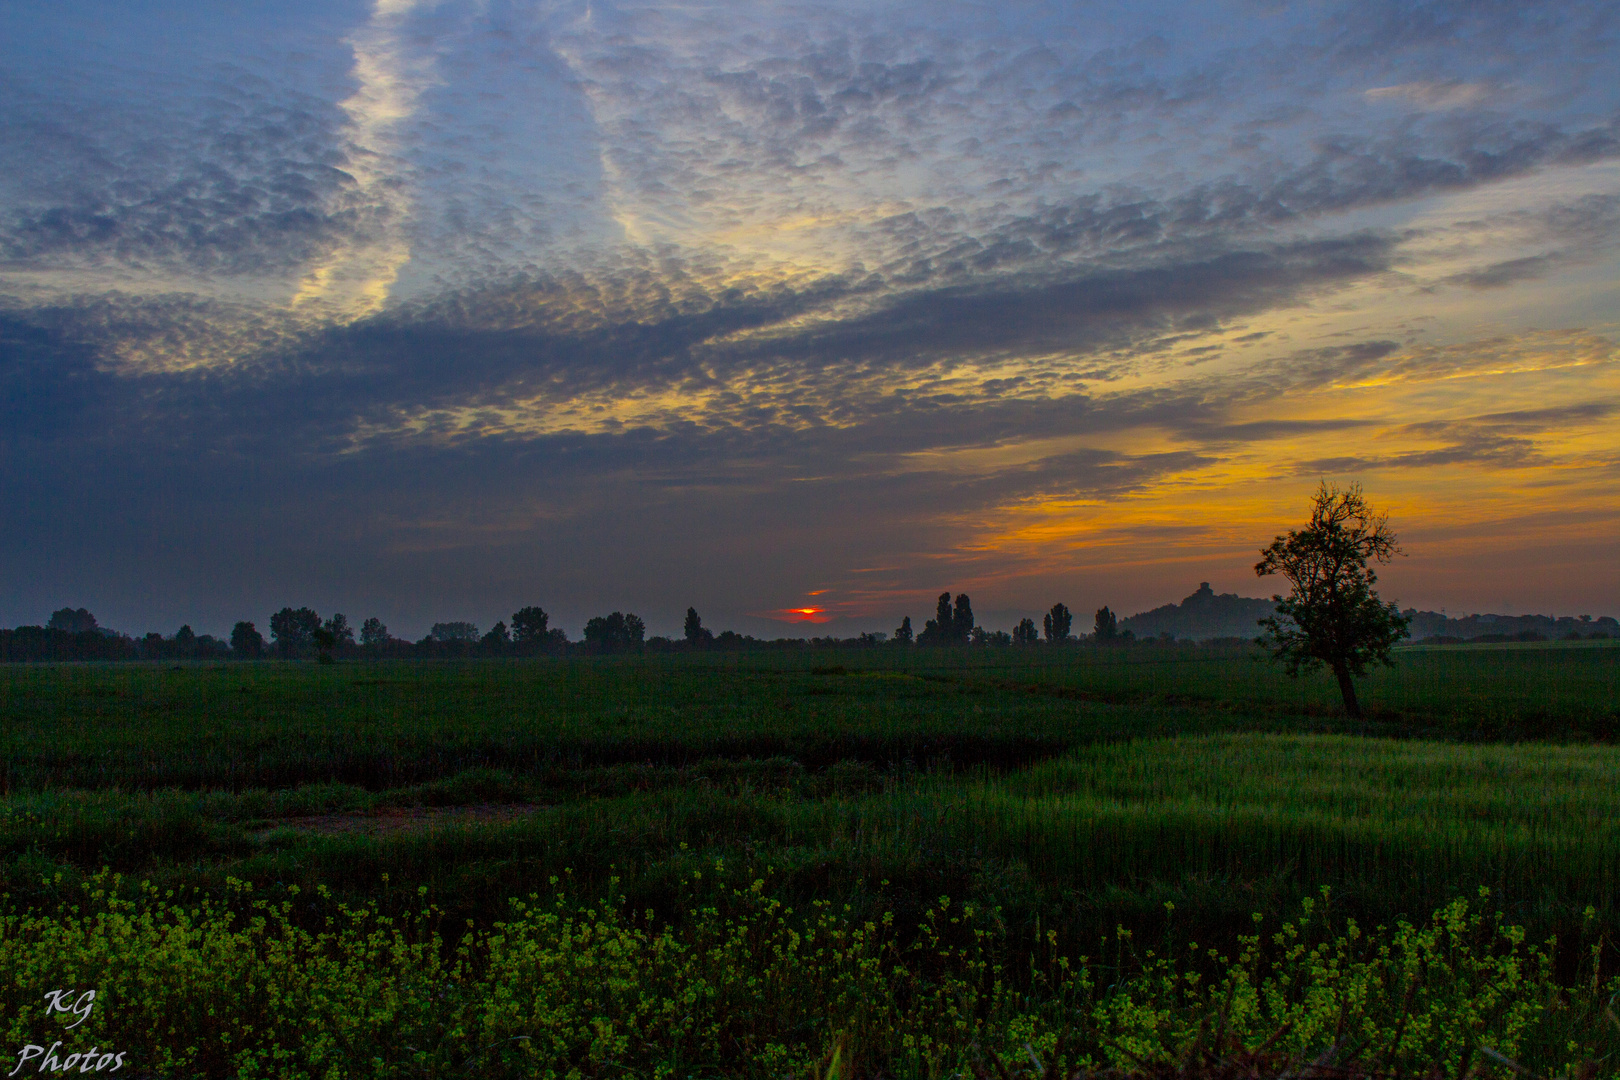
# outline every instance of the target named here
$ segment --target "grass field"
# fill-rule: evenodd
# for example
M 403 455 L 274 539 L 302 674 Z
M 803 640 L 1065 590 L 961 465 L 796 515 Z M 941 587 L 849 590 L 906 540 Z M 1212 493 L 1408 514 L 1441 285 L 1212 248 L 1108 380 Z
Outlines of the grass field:
M 553 878 L 582 898 L 612 892 L 662 925 L 691 927 L 742 882 L 805 912 L 815 903 L 913 942 L 944 897 L 975 906 L 1013 985 L 1027 983 L 1039 955 L 1097 953 L 1121 928 L 1166 952 L 1193 940 L 1235 954 L 1257 925 L 1276 927 L 1327 886 L 1335 918 L 1391 926 L 1490 890 L 1490 904 L 1537 939 L 1559 934 L 1550 969 L 1564 979 L 1595 977 L 1590 944 L 1620 939 L 1620 733 L 1620 646 L 1404 649 L 1396 667 L 1366 680 L 1367 723 L 1350 726 L 1336 714 L 1327 680 L 1292 682 L 1243 647 L 1144 646 L 1119 650 L 872 650 L 450 663 L 10 666 L 0 671 L 0 744 L 4 749 L 0 866 L 14 911 L 40 913 L 78 902 L 103 867 L 164 891 L 227 902 L 244 881 L 264 903 L 288 903 L 289 926 L 316 927 L 344 906 L 374 906 L 378 918 L 412 918 L 427 897 L 446 950 L 509 915 L 511 898 L 551 892 Z
M 854 650 L 842 653 L 740 653 L 618 659 L 314 665 L 266 663 L 162 667 L 135 664 L 15 665 L 0 674 L 0 728 L 5 790 L 47 787 L 236 789 L 331 781 L 381 788 L 442 778 L 475 766 L 516 770 L 623 762 L 684 763 L 711 757 L 792 756 L 811 769 L 857 758 L 888 765 L 948 758 L 962 764 L 1015 765 L 1098 740 L 1229 730 L 1344 731 L 1328 679 L 1289 680 L 1251 649 L 1168 646 L 1113 650 Z M 1620 644 L 1573 646 L 1410 649 L 1365 682 L 1371 733 L 1459 738 L 1620 737 Z

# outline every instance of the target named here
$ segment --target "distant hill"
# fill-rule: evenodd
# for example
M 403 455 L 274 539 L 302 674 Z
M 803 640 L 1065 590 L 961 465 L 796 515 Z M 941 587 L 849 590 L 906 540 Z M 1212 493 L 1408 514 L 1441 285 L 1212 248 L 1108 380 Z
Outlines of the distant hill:
M 1227 637 L 1255 638 L 1259 633 L 1257 622 L 1273 613 L 1275 604 L 1270 600 L 1215 593 L 1205 581 L 1179 604 L 1170 604 L 1120 620 L 1119 629 L 1131 631 L 1138 640 L 1168 634 L 1179 639 L 1196 641 Z M 1403 613 L 1411 618 L 1410 637 L 1414 641 L 1436 638 L 1458 640 L 1557 640 L 1575 636 L 1620 638 L 1620 622 L 1612 617 L 1556 617 L 1541 615 L 1512 616 L 1489 614 L 1452 618 L 1442 613 L 1409 608 Z
M 1139 640 L 1168 633 L 1176 638 L 1194 640 L 1227 637 L 1253 638 L 1259 634 L 1258 621 L 1272 614 L 1276 605 L 1269 599 L 1246 598 L 1233 594 L 1214 594 L 1208 582 L 1201 582 L 1198 590 L 1178 604 L 1170 604 L 1120 620 L 1119 629 L 1131 631 Z

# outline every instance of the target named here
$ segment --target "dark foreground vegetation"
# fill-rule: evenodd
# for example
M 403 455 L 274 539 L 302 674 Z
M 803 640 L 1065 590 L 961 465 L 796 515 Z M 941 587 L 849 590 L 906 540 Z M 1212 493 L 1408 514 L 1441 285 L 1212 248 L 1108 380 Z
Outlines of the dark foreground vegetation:
M 1495 1075 L 1616 1074 L 1620 1028 L 1610 1006 L 1620 937 L 1620 645 L 1586 642 L 1405 649 L 1360 685 L 1365 718 L 1344 720 L 1331 679 L 1291 681 L 1250 647 L 819 651 L 405 662 L 12 665 L 0 669 L 0 731 L 5 763 L 0 849 L 8 905 L 0 925 L 0 1016 L 13 1064 L 26 1045 L 126 1053 L 123 1075 L 286 1076 L 1054 1076 L 1081 1069 L 1255 1073 Z M 43 1015 L 46 992 L 99 987 L 89 1018 Z

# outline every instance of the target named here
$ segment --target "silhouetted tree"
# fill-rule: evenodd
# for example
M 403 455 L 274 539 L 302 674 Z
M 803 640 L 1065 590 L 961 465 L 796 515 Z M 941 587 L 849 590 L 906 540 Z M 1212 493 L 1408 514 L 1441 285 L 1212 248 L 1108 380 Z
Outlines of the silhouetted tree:
M 432 624 L 429 635 L 432 641 L 439 643 L 477 643 L 481 636 L 476 625 L 466 621 L 452 621 Z
M 354 632 L 344 614 L 338 612 L 324 622 L 324 628 L 333 635 L 335 647 L 339 649 L 352 647 L 355 643 L 355 637 Z
M 360 644 L 365 648 L 378 649 L 386 645 L 389 639 L 387 627 L 376 616 L 366 618 L 363 622 L 360 633 Z
M 197 651 L 197 636 L 188 624 L 183 624 L 176 633 L 173 640 L 175 652 L 181 656 L 193 656 Z
M 913 643 L 914 634 L 910 618 L 906 616 L 899 627 L 894 632 L 893 639 L 896 643 L 909 645 Z
M 285 607 L 272 616 L 270 622 L 271 636 L 283 658 L 291 658 L 307 651 L 312 643 L 314 631 L 321 628 L 321 619 L 315 611 L 307 607 L 296 609 Z
M 1106 604 L 1095 613 L 1094 622 L 1094 635 L 1096 640 L 1100 642 L 1111 642 L 1116 640 L 1119 636 L 1116 616 Z
M 954 610 L 952 617 L 953 633 L 956 640 L 960 642 L 968 641 L 976 628 L 976 622 L 968 595 L 964 593 L 955 596 Z
M 944 624 L 950 627 L 949 610 L 949 593 L 941 594 L 935 618 L 926 620 L 923 629 L 917 636 L 917 645 L 937 645 L 943 643 L 943 634 L 941 630 L 942 615 Z
M 1273 659 L 1284 662 L 1290 677 L 1325 664 L 1334 672 L 1348 716 L 1362 715 L 1352 680 L 1377 661 L 1392 666 L 1391 648 L 1407 635 L 1409 620 L 1394 603 L 1383 604 L 1372 588 L 1377 579 L 1367 562 L 1388 563 L 1400 550 L 1385 514 L 1375 513 L 1366 502 L 1359 483 L 1342 489 L 1322 481 L 1313 497 L 1310 519 L 1306 527 L 1275 538 L 1255 567 L 1258 577 L 1281 573 L 1293 586 L 1289 597 L 1274 596 L 1276 615 L 1259 622 L 1264 631 L 1257 642 L 1271 650 Z
M 975 625 L 975 620 L 967 594 L 958 594 L 953 605 L 951 594 L 947 591 L 939 596 L 936 606 L 936 618 L 927 621 L 923 630 L 917 637 L 917 645 L 948 645 L 965 644 L 970 641 Z
M 231 649 L 242 659 L 256 659 L 262 654 L 265 640 L 252 621 L 238 621 L 233 628 L 230 638 Z
M 693 607 L 689 607 L 686 615 L 684 627 L 684 635 L 687 645 L 692 648 L 703 648 L 713 643 L 713 633 L 702 626 L 700 617 Z
M 614 612 L 607 616 L 592 618 L 586 625 L 584 632 L 585 642 L 594 651 L 607 653 L 639 650 L 644 642 L 645 624 L 638 615 Z
M 46 629 L 59 630 L 71 633 L 80 633 L 98 629 L 96 617 L 84 608 L 72 609 L 64 607 L 52 613 L 46 625 Z
M 1011 637 L 1013 643 L 1020 645 L 1035 645 L 1039 639 L 1039 633 L 1032 619 L 1027 617 L 1020 620 L 1013 631 Z
M 645 640 L 645 625 L 643 620 L 635 614 L 627 613 L 625 617 L 623 638 L 626 648 L 639 649 Z
M 549 643 L 548 633 L 549 615 L 536 604 L 521 608 L 511 616 L 511 631 L 514 642 L 519 651 L 530 653 L 539 651 Z
M 1043 619 L 1043 629 L 1048 644 L 1059 644 L 1068 640 L 1072 625 L 1073 615 L 1063 603 L 1056 603 Z
M 923 629 L 916 639 L 919 645 L 939 645 L 947 643 L 954 628 L 954 623 L 951 606 L 951 593 L 945 592 L 938 597 L 935 618 L 927 620 Z
M 318 627 L 312 632 L 311 637 L 317 651 L 318 662 L 322 664 L 334 664 L 333 652 L 337 643 L 336 634 L 327 626 L 323 625 Z
M 511 639 L 505 621 L 499 621 L 483 637 L 479 643 L 480 650 L 488 654 L 497 655 L 505 653 L 511 646 Z

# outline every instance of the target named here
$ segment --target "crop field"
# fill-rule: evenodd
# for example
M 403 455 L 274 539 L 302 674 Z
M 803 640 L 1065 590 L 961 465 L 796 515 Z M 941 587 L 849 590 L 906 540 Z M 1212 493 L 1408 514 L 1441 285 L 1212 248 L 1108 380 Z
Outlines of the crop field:
M 969 1075 L 1002 1046 L 1015 1070 L 1041 1058 L 1127 1066 L 1196 1042 L 1215 1009 L 1257 1044 L 1289 1025 L 1279 1045 L 1315 1054 L 1347 1020 L 1303 991 L 1267 1002 L 1262 986 L 1348 985 L 1346 972 L 1431 950 L 1362 995 L 1363 1052 L 1392 1037 L 1387 1062 L 1480 1069 L 1486 1035 L 1541 1070 L 1620 1062 L 1620 1021 L 1606 1015 L 1620 931 L 1620 645 L 1585 643 L 1407 649 L 1364 684 L 1365 723 L 1340 717 L 1326 677 L 1292 682 L 1247 647 L 1145 645 L 1116 649 L 889 649 L 451 662 L 11 665 L 0 669 L 0 858 L 8 908 L 0 929 L 1 1003 L 17 1032 L 41 1019 L 24 1004 L 52 941 L 121 974 L 128 1008 L 206 1043 L 229 1021 L 244 1058 L 175 1051 L 161 1075 L 546 1075 Z M 292 1006 L 248 997 L 201 1020 L 151 988 L 176 965 L 261 996 L 283 976 L 254 968 L 281 954 L 306 956 L 312 971 L 406 1001 L 362 1033 L 307 1017 L 264 1044 Z M 559 955 L 608 966 L 637 994 L 572 1019 L 510 1003 L 493 973 L 515 963 L 532 979 Z M 647 994 L 682 996 L 702 985 L 713 1002 L 653 1015 Z M 155 1048 L 167 1036 L 112 1027 L 102 1033 Z M 1435 911 L 1449 911 L 1450 937 L 1421 938 Z M 775 978 L 798 988 L 778 1000 L 758 989 Z M 151 961 L 117 952 L 147 934 Z M 584 994 L 556 984 L 548 1009 Z M 410 1015 L 410 1053 L 390 1047 Z M 162 959 L 182 939 L 203 951 Z M 1290 932 L 1317 952 L 1290 954 Z

